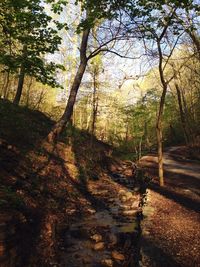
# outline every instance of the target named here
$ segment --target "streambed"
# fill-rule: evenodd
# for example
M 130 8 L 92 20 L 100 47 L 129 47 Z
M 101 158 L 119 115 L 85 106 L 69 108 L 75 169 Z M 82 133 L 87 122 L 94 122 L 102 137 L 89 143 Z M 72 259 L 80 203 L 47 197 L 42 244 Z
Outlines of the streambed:
M 117 173 L 105 177 L 97 182 L 89 182 L 88 189 L 92 196 L 98 200 L 100 200 L 106 204 L 98 209 L 90 209 L 88 215 L 71 225 L 63 235 L 62 240 L 62 262 L 61 266 L 70 267 L 101 267 L 105 266 L 112 267 L 131 267 L 138 266 L 140 250 L 139 243 L 140 237 L 141 203 L 142 197 L 132 177 L 127 177 L 121 174 Z

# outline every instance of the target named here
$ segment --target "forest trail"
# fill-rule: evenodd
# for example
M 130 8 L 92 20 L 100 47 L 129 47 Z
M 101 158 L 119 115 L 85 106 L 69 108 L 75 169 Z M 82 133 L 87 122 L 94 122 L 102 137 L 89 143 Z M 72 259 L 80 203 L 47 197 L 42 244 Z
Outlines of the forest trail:
M 154 155 L 145 156 L 141 159 L 140 163 L 154 179 L 149 187 L 147 197 L 147 203 L 143 210 L 144 215 L 144 219 L 142 223 L 142 240 L 141 244 L 142 252 L 142 266 L 147 267 L 196 267 L 200 266 L 200 253 L 199 249 L 200 243 L 200 216 L 199 212 L 200 196 L 200 164 L 196 161 L 187 159 L 182 152 L 183 148 L 179 147 L 173 147 L 166 150 L 164 154 L 165 186 L 161 189 L 158 184 L 156 164 L 158 158 Z

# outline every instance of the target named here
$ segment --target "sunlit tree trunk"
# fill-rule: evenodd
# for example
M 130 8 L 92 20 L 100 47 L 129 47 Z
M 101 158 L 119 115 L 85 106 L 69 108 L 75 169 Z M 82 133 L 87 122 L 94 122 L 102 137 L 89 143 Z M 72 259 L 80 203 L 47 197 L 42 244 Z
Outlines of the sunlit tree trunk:
M 7 99 L 8 95 L 9 86 L 10 78 L 10 71 L 9 69 L 6 73 L 5 82 L 3 86 L 3 98 L 6 99 Z
M 129 132 L 129 128 L 128 117 L 127 120 L 125 128 L 125 142 L 128 143 Z
M 97 118 L 98 106 L 97 88 L 97 80 L 96 73 L 94 73 L 93 82 L 93 101 L 92 105 L 93 103 L 92 119 L 91 130 L 91 134 L 93 135 L 95 134 L 96 122 Z
M 48 141 L 50 142 L 54 142 L 56 138 L 62 131 L 69 121 L 73 113 L 73 110 L 76 99 L 77 93 L 81 83 L 83 76 L 84 75 L 88 60 L 86 54 L 87 47 L 89 34 L 90 33 L 90 29 L 86 29 L 83 33 L 80 51 L 80 63 L 73 82 L 68 100 L 67 105 L 63 114 L 60 120 L 57 122 L 48 136 Z
M 25 66 L 23 61 L 24 61 L 23 59 L 25 59 L 27 55 L 27 47 L 28 46 L 24 45 L 22 54 L 22 61 L 20 69 L 19 77 L 18 81 L 18 85 L 15 97 L 13 101 L 13 103 L 18 105 L 20 101 L 22 93 L 24 83 L 25 73 Z
M 147 121 L 145 121 L 144 126 L 144 137 L 145 145 L 148 150 L 150 150 L 150 145 L 151 147 L 148 135 L 148 125 Z
M 139 153 L 138 151 L 138 159 L 139 161 L 142 155 L 142 142 L 143 136 L 141 136 L 140 139 L 138 149 Z
M 90 131 L 91 119 L 92 116 L 91 111 L 91 101 L 92 103 L 91 97 L 93 96 L 89 95 L 88 94 L 87 100 L 85 112 L 86 123 L 86 127 L 85 128 L 88 132 Z
M 24 81 L 25 75 L 25 67 L 22 65 L 20 69 L 20 72 L 18 81 L 18 85 L 17 90 L 13 103 L 18 105 L 20 101 L 22 93 Z
M 195 48 L 197 55 L 197 56 L 200 62 L 200 36 L 198 36 L 198 33 L 193 30 L 189 29 L 186 30 L 192 41 L 196 49 Z
M 176 89 L 178 102 L 180 114 L 181 122 L 184 134 L 185 142 L 187 144 L 188 144 L 190 139 L 189 140 L 189 135 L 187 130 L 185 114 L 184 112 L 182 100 L 181 95 L 181 90 L 180 90 L 177 78 L 176 70 L 173 71 L 175 72 L 174 75 L 175 87 Z
M 162 86 L 162 96 L 161 94 L 159 109 L 157 119 L 156 128 L 157 136 L 158 154 L 158 168 L 159 180 L 160 186 L 164 186 L 164 180 L 163 161 L 163 148 L 162 144 L 163 140 L 162 127 L 162 117 L 164 109 L 165 99 L 167 91 L 167 84 L 164 77 L 164 73 L 162 65 L 163 59 L 162 51 L 161 48 L 160 41 L 157 42 L 158 47 L 159 57 L 159 73 Z
M 83 123 L 84 125 L 83 120 L 83 115 L 82 108 L 80 108 L 79 115 L 79 124 L 81 129 L 83 129 Z
M 30 95 L 31 87 L 33 83 L 33 77 L 30 77 L 30 79 L 27 90 L 26 101 L 26 106 L 29 107 Z

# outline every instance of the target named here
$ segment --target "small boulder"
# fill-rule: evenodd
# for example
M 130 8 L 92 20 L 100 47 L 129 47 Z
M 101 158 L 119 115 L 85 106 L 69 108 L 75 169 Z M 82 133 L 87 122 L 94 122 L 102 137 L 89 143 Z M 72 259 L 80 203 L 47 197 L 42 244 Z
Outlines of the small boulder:
M 121 261 L 125 260 L 125 256 L 117 251 L 113 251 L 112 254 L 113 259 Z
M 95 242 L 99 242 L 102 241 L 102 236 L 99 234 L 93 234 L 95 235 L 91 236 L 91 239 L 95 241 Z
M 124 216 L 131 216 L 136 214 L 137 212 L 137 210 L 124 210 L 123 213 Z
M 113 267 L 113 263 L 112 259 L 105 259 L 101 261 L 101 264 L 106 267 Z
M 133 196 L 131 192 L 127 192 L 126 195 L 127 200 L 131 199 Z
M 95 244 L 93 248 L 95 251 L 102 250 L 104 249 L 104 242 L 99 242 Z
M 122 202 L 126 202 L 127 201 L 127 197 L 123 195 L 124 196 L 120 196 L 122 197 L 120 198 Z

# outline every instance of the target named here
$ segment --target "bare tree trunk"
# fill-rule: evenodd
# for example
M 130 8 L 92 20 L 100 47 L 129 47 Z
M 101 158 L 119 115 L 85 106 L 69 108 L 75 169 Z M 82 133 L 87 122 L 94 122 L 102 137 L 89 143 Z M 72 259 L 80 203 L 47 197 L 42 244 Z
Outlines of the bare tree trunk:
M 169 125 L 170 129 L 170 138 L 173 140 L 171 141 L 176 140 L 177 137 L 176 134 L 174 127 L 173 128 L 172 124 Z
M 93 86 L 94 84 L 93 93 L 93 114 L 92 118 L 91 133 L 93 136 L 95 133 L 96 123 L 98 108 L 98 104 L 97 89 L 96 74 L 94 74 L 94 79 L 93 83 L 94 81 Z
M 183 105 L 181 94 L 181 92 L 178 81 L 178 76 L 177 78 L 178 74 L 177 71 L 173 63 L 172 66 L 174 73 L 174 82 L 176 90 L 178 102 L 180 114 L 181 122 L 183 130 L 184 135 L 185 143 L 188 144 L 190 140 L 186 125 L 186 119 L 184 110 Z
M 84 119 L 83 121 L 83 115 L 82 108 L 80 108 L 79 115 L 79 125 L 82 130 L 83 128 L 83 126 L 84 122 L 83 124 Z
M 86 128 L 85 126 L 86 131 L 88 131 L 89 133 L 90 129 L 90 124 L 92 115 L 90 111 L 91 105 L 92 99 L 91 101 L 91 96 L 89 95 L 88 94 L 87 99 L 85 112 L 86 116 L 85 115 L 86 119 Z
M 150 152 L 150 143 L 148 135 L 148 125 L 147 121 L 145 121 L 144 126 L 144 134 L 145 148 L 149 150 Z
M 158 170 L 160 186 L 164 186 L 164 182 L 163 165 L 163 154 L 162 141 L 163 143 L 162 136 L 162 117 L 164 105 L 165 97 L 166 93 L 166 89 L 163 89 L 162 95 L 161 98 L 159 110 L 159 114 L 157 120 L 156 129 L 157 135 L 158 153 Z
M 141 136 L 139 143 L 138 152 L 139 150 L 138 155 L 138 162 L 141 158 L 142 154 L 142 142 L 143 136 Z
M 83 33 L 80 51 L 80 63 L 76 74 L 71 88 L 70 93 L 65 111 L 60 119 L 55 125 L 49 134 L 47 138 L 49 142 L 54 142 L 55 140 L 63 130 L 69 121 L 73 113 L 73 110 L 76 99 L 77 93 L 81 83 L 87 64 L 88 60 L 86 56 L 86 52 L 87 48 L 89 33 L 90 33 L 90 29 L 86 29 Z
M 6 81 L 3 87 L 3 98 L 6 99 L 7 99 L 8 95 L 8 88 L 10 80 L 10 70 L 8 70 L 6 74 Z
M 25 75 L 25 66 L 23 60 L 22 61 L 20 69 L 20 73 L 19 75 L 18 84 L 17 91 L 15 97 L 13 101 L 13 103 L 18 105 L 19 104 L 22 93 L 24 81 Z M 27 55 L 27 47 L 28 46 L 24 45 L 22 54 L 22 58 L 25 59 Z
M 128 143 L 129 133 L 129 124 L 127 120 L 126 126 L 124 127 L 126 127 L 125 130 L 126 130 L 125 135 L 125 139 L 126 145 Z
M 164 75 L 162 64 L 163 60 L 162 52 L 160 44 L 160 41 L 157 42 L 158 47 L 159 57 L 159 73 L 161 82 L 163 89 L 162 94 L 160 100 L 159 110 L 157 119 L 156 128 L 157 136 L 158 154 L 158 168 L 159 180 L 160 186 L 164 186 L 164 174 L 163 167 L 163 149 L 162 144 L 163 140 L 162 131 L 162 115 L 163 115 L 165 99 L 167 91 L 167 84 L 165 80 Z
M 190 139 L 189 140 L 189 135 L 187 130 L 186 123 L 185 113 L 184 112 L 182 103 L 181 92 L 178 84 L 176 80 L 175 82 L 175 86 L 177 94 L 179 108 L 181 121 L 182 126 L 184 134 L 185 142 L 187 144 L 189 143 Z
M 28 85 L 27 91 L 27 95 L 26 98 L 27 96 L 26 101 L 26 106 L 29 107 L 30 93 L 31 88 L 33 81 L 33 77 L 30 77 L 30 81 Z
M 24 82 L 25 74 L 25 69 L 23 65 L 22 65 L 20 69 L 20 72 L 18 81 L 18 85 L 17 90 L 13 103 L 18 105 L 20 101 L 22 93 L 23 86 Z
M 188 33 L 193 42 L 194 46 L 195 45 L 198 57 L 199 61 L 200 59 L 200 39 L 196 32 L 191 30 L 187 30 Z
M 39 111 L 40 105 L 41 105 L 43 100 L 45 96 L 45 90 L 43 89 L 40 94 L 39 96 L 39 100 L 38 98 L 37 103 L 35 103 L 35 105 L 33 109 L 38 109 Z

